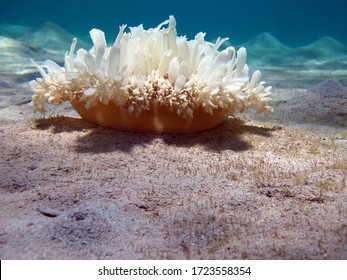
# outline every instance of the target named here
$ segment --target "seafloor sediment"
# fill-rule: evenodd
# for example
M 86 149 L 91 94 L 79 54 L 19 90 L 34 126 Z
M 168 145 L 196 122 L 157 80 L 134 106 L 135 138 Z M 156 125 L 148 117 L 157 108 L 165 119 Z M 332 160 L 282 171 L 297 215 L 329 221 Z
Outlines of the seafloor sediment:
M 258 115 L 251 112 L 238 116 L 211 130 L 197 134 L 156 136 L 130 133 L 91 125 L 80 120 L 68 104 L 58 108 L 50 107 L 44 119 L 34 113 L 29 104 L 31 93 L 26 83 L 38 75 L 30 63 L 30 59 L 43 60 L 55 55 L 51 50 L 25 40 L 24 33 L 21 38 L 0 37 L 1 58 L 0 73 L 0 211 L 0 259 L 299 259 L 347 259 L 347 253 L 347 129 L 347 66 L 342 62 L 347 55 L 346 49 L 331 38 L 324 38 L 310 46 L 294 49 L 283 46 L 267 33 L 245 44 L 249 51 L 249 66 L 261 69 L 265 80 L 273 86 L 273 115 Z M 65 34 L 51 26 L 53 44 L 61 44 Z

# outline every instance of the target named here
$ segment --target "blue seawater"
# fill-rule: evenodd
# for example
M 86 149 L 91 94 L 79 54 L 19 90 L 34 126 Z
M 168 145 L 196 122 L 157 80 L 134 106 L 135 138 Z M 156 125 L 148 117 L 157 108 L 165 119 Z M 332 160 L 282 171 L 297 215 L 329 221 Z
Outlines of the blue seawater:
M 180 35 L 186 35 L 191 39 L 197 33 L 201 31 L 206 32 L 208 41 L 219 37 L 229 37 L 232 44 L 238 44 L 248 40 L 263 32 L 268 32 L 287 46 L 296 47 L 309 44 L 324 36 L 330 36 L 347 46 L 347 0 L 341 0 L 239 0 L 177 0 L 173 1 L 165 0 L 130 0 L 126 1 L 104 0 L 86 0 L 80 1 L 62 0 L 56 1 L 40 0 L 24 1 L 2 0 L 0 11 L 0 24 L 6 23 L 30 26 L 35 26 L 47 21 L 53 22 L 77 36 L 86 36 L 90 29 L 95 27 L 104 30 L 108 37 L 113 38 L 118 30 L 118 26 L 125 23 L 129 26 L 136 26 L 143 23 L 145 28 L 154 27 L 168 18 L 169 15 L 174 15 L 178 23 L 177 29 Z

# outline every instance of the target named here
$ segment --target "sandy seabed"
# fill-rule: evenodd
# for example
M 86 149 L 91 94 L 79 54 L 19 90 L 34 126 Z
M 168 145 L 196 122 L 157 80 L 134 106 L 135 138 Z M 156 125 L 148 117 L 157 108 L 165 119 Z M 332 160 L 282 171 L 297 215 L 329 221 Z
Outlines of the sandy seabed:
M 124 132 L 84 123 L 67 104 L 53 113 L 65 115 L 38 119 L 28 104 L 10 106 L 1 110 L 0 133 L 1 156 L 0 167 L 1 200 L 0 259 L 347 259 L 347 222 L 346 203 L 347 199 L 346 164 L 347 139 L 345 107 L 346 89 L 334 81 L 326 81 L 309 91 L 291 90 L 275 90 L 272 105 L 276 106 L 274 116 L 245 115 L 234 118 L 211 130 L 197 134 L 157 136 Z M 318 94 L 324 94 L 335 87 L 328 103 L 318 112 L 316 103 L 316 117 L 309 110 Z M 299 108 L 304 95 L 308 103 Z
M 157 136 L 131 133 L 95 126 L 82 121 L 68 104 L 57 108 L 50 107 L 44 120 L 29 105 L 32 93 L 26 83 L 39 76 L 29 59 L 39 62 L 49 59 L 59 62 L 70 45 L 72 35 L 51 24 L 27 32 L 23 39 L 0 36 L 0 224 L 0 259 L 347 259 L 347 63 L 347 49 L 332 38 L 323 38 L 305 48 L 289 49 L 268 34 L 261 35 L 246 44 L 251 66 L 261 68 L 266 83 L 273 86 L 273 99 L 270 105 L 275 109 L 271 116 L 248 113 L 229 120 L 216 128 L 197 134 Z

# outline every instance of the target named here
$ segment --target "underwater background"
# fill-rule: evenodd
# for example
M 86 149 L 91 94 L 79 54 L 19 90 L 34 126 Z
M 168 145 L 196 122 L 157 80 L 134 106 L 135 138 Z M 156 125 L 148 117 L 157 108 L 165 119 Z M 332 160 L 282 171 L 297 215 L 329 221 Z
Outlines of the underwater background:
M 98 1 L 94 0 L 74 1 L 67 0 L 53 1 L 37 0 L 29 1 L 19 0 L 21 1 L 1 0 L 0 24 L 22 25 L 32 27 L 48 21 L 53 22 L 76 36 L 83 36 L 88 35 L 89 30 L 95 27 L 104 31 L 111 41 L 118 31 L 118 25 L 125 24 L 132 27 L 143 23 L 145 28 L 154 27 L 168 18 L 169 15 L 174 15 L 178 23 L 177 27 L 179 35 L 187 35 L 189 39 L 193 39 L 194 35 L 201 31 L 207 33 L 206 40 L 213 40 L 219 37 L 229 37 L 232 45 L 243 43 L 263 32 L 268 32 L 285 45 L 291 47 L 300 47 L 311 43 L 324 36 L 332 37 L 347 47 L 347 22 L 346 18 L 347 0 L 293 0 L 289 1 L 281 0 L 216 0 L 212 1 L 202 0 L 178 0 L 174 1 L 164 0 L 148 0 L 118 1 L 110 0 Z
M 254 0 L 134 1 L 0 0 L 0 194 L 0 259 L 237 259 L 347 259 L 347 213 L 346 209 L 347 165 L 347 0 Z M 46 115 L 35 112 L 31 104 L 33 92 L 28 82 L 41 77 L 33 62 L 42 65 L 47 58 L 63 66 L 65 52 L 69 50 L 73 37 L 78 37 L 78 47 L 88 50 L 92 47 L 89 31 L 93 28 L 103 29 L 110 44 L 115 40 L 120 25 L 136 26 L 143 24 L 145 29 L 154 28 L 171 16 L 176 16 L 178 36 L 186 35 L 191 41 L 198 32 L 206 32 L 206 40 L 214 42 L 218 37 L 229 37 L 229 44 L 237 48 L 245 46 L 250 74 L 259 69 L 266 84 L 273 87 L 269 104 L 274 110 L 273 114 L 263 115 L 250 110 L 237 115 L 211 130 L 197 134 L 155 136 L 125 132 L 92 125 L 82 120 L 67 101 L 59 106 L 48 105 Z

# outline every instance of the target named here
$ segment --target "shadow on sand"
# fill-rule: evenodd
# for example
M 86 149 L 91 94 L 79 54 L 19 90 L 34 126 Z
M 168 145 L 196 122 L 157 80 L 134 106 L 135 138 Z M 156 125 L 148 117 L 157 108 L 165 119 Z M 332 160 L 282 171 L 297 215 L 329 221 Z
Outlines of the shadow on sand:
M 230 150 L 240 152 L 248 150 L 252 148 L 251 144 L 241 137 L 246 133 L 259 135 L 265 137 L 270 137 L 272 129 L 270 128 L 247 125 L 243 121 L 234 118 L 230 118 L 222 124 L 214 128 L 204 132 L 184 134 L 169 134 L 157 135 L 128 132 L 95 125 L 85 122 L 80 119 L 60 116 L 44 119 L 40 119 L 36 120 L 36 129 L 45 130 L 50 129 L 54 134 L 58 133 L 81 132 L 81 135 L 76 138 L 75 150 L 80 153 L 105 153 L 117 150 L 130 153 L 135 146 L 145 146 L 155 141 L 162 141 L 170 146 L 187 147 L 198 145 L 215 152 L 220 152 L 224 150 Z

